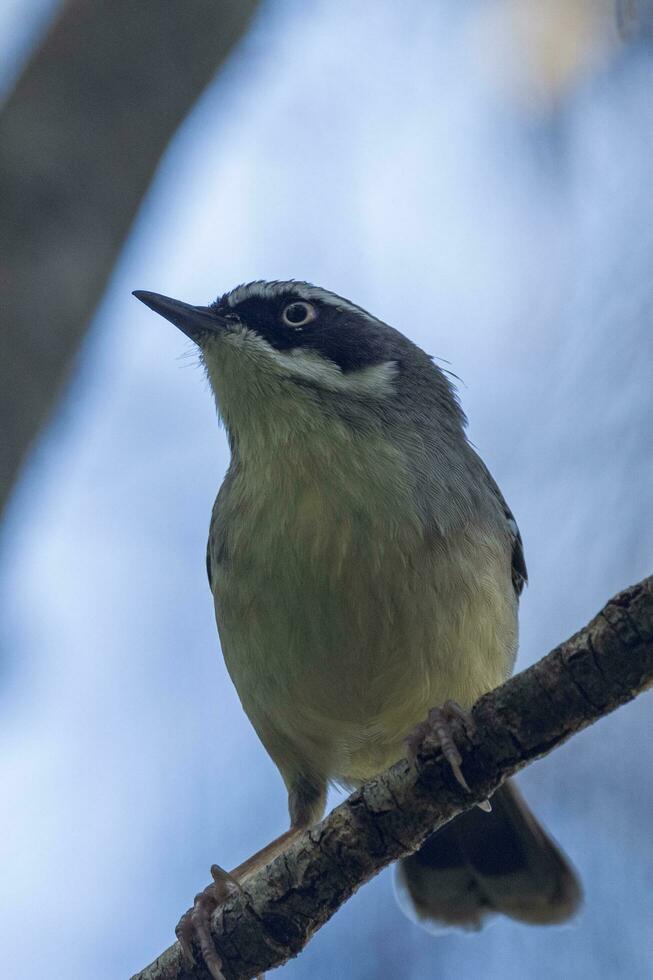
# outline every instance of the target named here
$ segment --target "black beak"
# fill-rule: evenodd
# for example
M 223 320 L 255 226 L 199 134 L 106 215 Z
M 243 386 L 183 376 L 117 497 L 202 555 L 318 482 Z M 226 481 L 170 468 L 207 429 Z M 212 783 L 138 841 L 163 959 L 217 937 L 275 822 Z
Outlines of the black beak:
M 175 325 L 195 343 L 199 343 L 208 334 L 219 332 L 224 326 L 224 322 L 210 307 L 194 306 L 175 299 L 151 292 L 138 290 L 133 292 L 134 296 L 155 312 L 161 315 Z

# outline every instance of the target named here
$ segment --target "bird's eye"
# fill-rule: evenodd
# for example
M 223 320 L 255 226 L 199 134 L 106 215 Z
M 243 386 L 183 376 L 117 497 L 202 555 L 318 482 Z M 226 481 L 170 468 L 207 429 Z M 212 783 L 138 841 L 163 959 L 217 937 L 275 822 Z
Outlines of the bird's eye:
M 295 328 L 300 328 L 305 326 L 316 318 L 317 314 L 314 306 L 310 303 L 297 301 L 291 303 L 284 308 L 282 315 L 282 319 L 285 325 Z

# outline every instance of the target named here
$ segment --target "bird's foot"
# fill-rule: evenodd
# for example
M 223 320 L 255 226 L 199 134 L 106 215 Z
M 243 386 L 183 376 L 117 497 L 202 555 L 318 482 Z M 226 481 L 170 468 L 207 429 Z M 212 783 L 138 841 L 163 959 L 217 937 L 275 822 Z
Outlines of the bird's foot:
M 447 700 L 441 708 L 432 708 L 429 712 L 427 719 L 416 727 L 406 740 L 407 756 L 409 761 L 414 763 L 425 737 L 435 738 L 458 783 L 467 792 L 471 791 L 461 769 L 462 758 L 455 741 L 451 728 L 451 722 L 455 719 L 461 721 L 468 737 L 472 738 L 476 731 L 476 725 L 472 716 L 453 700 Z M 488 799 L 476 805 L 487 813 L 492 810 Z
M 236 891 L 242 891 L 242 887 L 235 876 L 214 864 L 211 868 L 213 883 L 195 896 L 193 908 L 182 916 L 176 927 L 175 932 L 185 957 L 191 966 L 195 964 L 195 957 L 193 951 L 193 941 L 198 945 L 204 962 L 211 976 L 216 980 L 225 980 L 222 970 L 222 963 L 211 934 L 210 922 L 213 911 L 230 897 Z
M 229 873 L 216 864 L 211 867 L 212 884 L 195 896 L 193 908 L 183 915 L 175 929 L 176 935 L 185 958 L 191 966 L 195 964 L 193 945 L 198 946 L 207 969 L 214 980 L 225 980 L 222 970 L 222 961 L 217 950 L 211 932 L 211 917 L 215 909 L 222 904 L 236 892 L 243 892 L 242 882 L 269 863 L 295 839 L 302 833 L 304 827 L 296 824 L 258 851 Z M 261 980 L 263 973 L 256 979 Z

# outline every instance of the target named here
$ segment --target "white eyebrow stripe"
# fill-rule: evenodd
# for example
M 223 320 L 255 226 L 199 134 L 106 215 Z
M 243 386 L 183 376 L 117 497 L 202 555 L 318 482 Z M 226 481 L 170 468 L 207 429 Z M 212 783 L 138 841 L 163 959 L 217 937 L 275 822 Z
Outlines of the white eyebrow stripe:
M 365 310 L 341 296 L 307 282 L 299 281 L 273 281 L 269 282 L 261 280 L 241 285 L 232 290 L 226 297 L 226 301 L 232 308 L 244 300 L 253 298 L 266 299 L 273 299 L 280 295 L 289 294 L 294 298 L 309 301 L 313 300 L 320 301 L 338 309 L 354 312 L 371 320 L 379 321 Z

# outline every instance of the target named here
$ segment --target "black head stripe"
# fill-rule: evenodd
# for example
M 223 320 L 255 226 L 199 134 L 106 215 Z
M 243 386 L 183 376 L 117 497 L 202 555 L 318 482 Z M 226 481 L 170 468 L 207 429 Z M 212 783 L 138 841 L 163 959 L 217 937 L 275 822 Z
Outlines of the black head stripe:
M 251 295 L 231 304 L 225 296 L 215 305 L 216 309 L 228 306 L 230 312 L 236 314 L 245 325 L 265 339 L 271 346 L 280 351 L 298 349 L 314 351 L 339 366 L 343 372 L 358 370 L 393 358 L 388 336 L 377 322 L 363 311 L 347 304 L 341 307 L 317 298 L 308 298 L 290 289 L 270 296 Z M 316 308 L 317 315 L 314 321 L 299 329 L 288 326 L 282 320 L 283 310 L 292 302 L 309 302 Z

